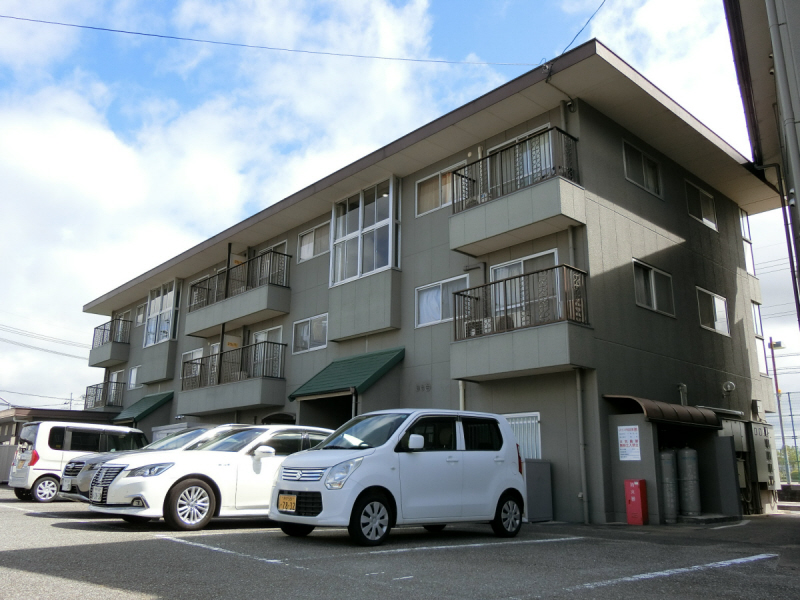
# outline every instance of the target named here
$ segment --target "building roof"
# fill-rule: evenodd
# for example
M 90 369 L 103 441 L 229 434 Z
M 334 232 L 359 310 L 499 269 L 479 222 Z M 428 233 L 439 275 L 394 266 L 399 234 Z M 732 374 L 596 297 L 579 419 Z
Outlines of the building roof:
M 290 400 L 324 396 L 331 396 L 338 393 L 349 394 L 353 388 L 358 394 L 362 394 L 404 358 L 405 349 L 401 347 L 378 351 L 337 359 L 333 361 L 289 396 Z
M 113 420 L 116 423 L 120 423 L 133 421 L 135 423 L 140 421 L 149 415 L 169 401 L 173 399 L 174 393 L 172 391 L 163 393 L 153 394 L 145 396 L 118 414 Z
M 458 108 L 278 202 L 85 305 L 84 312 L 109 315 L 116 309 L 140 301 L 154 287 L 174 278 L 184 279 L 226 260 L 228 244 L 233 244 L 235 251 L 260 244 L 310 220 L 329 213 L 333 203 L 370 184 L 392 175 L 403 177 L 469 147 L 483 143 L 488 137 L 559 106 L 562 101 L 579 98 L 618 123 L 753 214 L 778 207 L 779 199 L 775 191 L 744 167 L 750 162 L 722 139 L 597 40 L 592 40 Z

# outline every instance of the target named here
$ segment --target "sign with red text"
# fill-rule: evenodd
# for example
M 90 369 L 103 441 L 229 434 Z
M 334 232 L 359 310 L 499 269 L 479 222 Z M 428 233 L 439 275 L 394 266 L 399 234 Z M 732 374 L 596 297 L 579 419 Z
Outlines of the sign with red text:
M 618 426 L 619 461 L 641 461 L 639 430 L 638 426 Z

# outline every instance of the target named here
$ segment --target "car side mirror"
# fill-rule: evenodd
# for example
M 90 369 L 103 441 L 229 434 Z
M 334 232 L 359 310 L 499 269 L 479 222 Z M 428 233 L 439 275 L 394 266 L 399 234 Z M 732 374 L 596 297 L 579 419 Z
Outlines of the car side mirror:
M 263 445 L 258 447 L 254 450 L 254 457 L 258 459 L 272 457 L 276 455 L 275 449 L 270 446 Z
M 412 451 L 417 450 L 422 450 L 424 447 L 424 437 L 419 434 L 410 434 L 408 442 L 408 450 Z

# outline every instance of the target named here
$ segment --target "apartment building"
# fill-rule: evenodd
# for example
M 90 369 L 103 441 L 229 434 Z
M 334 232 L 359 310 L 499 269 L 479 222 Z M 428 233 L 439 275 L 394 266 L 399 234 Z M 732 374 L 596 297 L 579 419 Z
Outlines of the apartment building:
M 764 411 L 773 410 L 760 321 L 760 287 L 754 273 L 747 215 L 778 207 L 778 194 L 745 167 L 747 160 L 598 41 L 591 41 L 432 122 L 277 203 L 87 304 L 83 310 L 112 319 L 96 331 L 89 364 L 104 368 L 103 382 L 87 390 L 87 409 L 119 412 L 114 421 L 147 428 L 184 421 L 261 423 L 288 422 L 335 427 L 355 414 L 394 407 L 466 408 L 506 414 L 514 427 L 530 473 L 546 464 L 554 519 L 569 521 L 613 522 L 625 519 L 624 479 L 645 479 L 648 485 L 651 523 L 665 521 L 659 450 L 689 446 L 697 450 L 703 512 L 736 516 L 768 509 L 771 462 L 748 447 Z

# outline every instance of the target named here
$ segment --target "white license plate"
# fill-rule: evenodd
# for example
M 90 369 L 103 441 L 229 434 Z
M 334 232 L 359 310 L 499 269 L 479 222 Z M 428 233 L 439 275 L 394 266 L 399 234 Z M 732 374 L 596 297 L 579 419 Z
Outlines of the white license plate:
M 62 491 L 68 492 L 71 490 L 72 484 L 72 478 L 66 477 L 62 479 L 61 486 Z
M 91 492 L 91 502 L 101 502 L 103 494 L 103 488 L 100 486 L 93 486 Z

